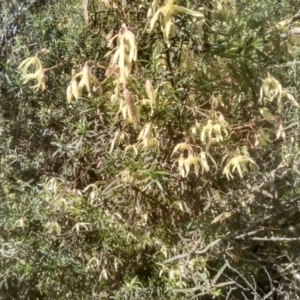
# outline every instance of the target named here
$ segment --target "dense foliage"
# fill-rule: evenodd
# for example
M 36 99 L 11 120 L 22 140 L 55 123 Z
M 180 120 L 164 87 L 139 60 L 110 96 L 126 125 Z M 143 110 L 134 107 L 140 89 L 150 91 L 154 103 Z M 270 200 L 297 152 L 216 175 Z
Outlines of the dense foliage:
M 300 13 L 297 1 L 249 0 L 160 1 L 156 0 L 42 0 L 3 0 L 1 4 L 0 35 L 0 179 L 0 299 L 273 299 L 300 299 L 299 212 L 300 195 L 299 96 Z

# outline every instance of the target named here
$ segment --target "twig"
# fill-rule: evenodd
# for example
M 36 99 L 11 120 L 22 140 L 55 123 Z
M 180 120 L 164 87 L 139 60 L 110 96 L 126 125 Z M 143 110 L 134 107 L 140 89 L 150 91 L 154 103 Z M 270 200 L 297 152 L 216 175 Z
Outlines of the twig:
M 227 267 L 239 275 L 244 281 L 253 292 L 256 298 L 257 296 L 259 300 L 261 298 L 260 296 L 249 282 L 240 272 L 231 266 L 227 260 L 226 259 Z M 246 299 L 247 299 L 244 294 L 243 294 Z
M 241 239 L 245 237 L 247 237 L 251 235 L 253 235 L 260 231 L 264 230 L 264 228 L 260 228 L 260 229 L 253 231 L 244 233 L 244 234 L 239 235 L 233 238 L 236 239 Z
M 228 300 L 230 295 L 233 290 L 236 290 L 236 287 L 230 287 L 230 289 L 227 295 L 225 300 Z
M 263 267 L 268 277 L 270 284 L 271 289 L 273 289 L 273 285 L 272 281 L 270 277 L 270 275 L 266 269 L 266 267 Z
M 245 295 L 242 291 L 242 295 L 244 296 L 244 299 L 249 300 Z
M 293 206 L 292 205 L 300 199 L 300 196 L 298 196 L 290 200 L 290 207 L 274 214 L 269 215 L 265 217 L 254 222 L 242 231 L 244 232 L 248 230 L 252 230 L 256 227 L 261 226 L 268 220 L 278 218 L 282 215 L 289 212 L 290 211 L 295 209 L 296 207 Z M 235 234 L 228 235 L 222 238 L 223 242 L 224 240 L 233 239 L 240 239 L 250 234 L 247 231 L 246 233 L 235 236 Z M 250 233 L 254 232 L 255 231 L 251 231 Z
M 253 281 L 255 291 L 257 291 L 256 281 L 255 280 L 253 275 L 251 275 L 251 277 Z
M 284 128 L 284 130 L 290 129 L 291 128 L 299 124 L 298 122 L 295 122 L 291 124 Z
M 272 288 L 270 292 L 263 297 L 262 300 L 270 299 L 268 298 L 273 294 L 274 290 L 274 288 Z
M 263 300 L 268 299 L 273 293 L 276 289 L 274 287 L 272 281 L 270 277 L 270 275 L 264 266 L 264 269 L 268 277 L 270 284 L 271 289 L 270 292 L 263 297 Z
M 297 21 L 298 20 L 300 20 L 300 10 L 292 17 L 291 22 L 291 24 Z
M 273 237 L 269 238 L 265 237 L 255 237 L 251 238 L 251 240 L 262 241 L 288 241 L 286 242 L 293 241 L 300 241 L 300 237 L 298 238 L 287 238 Z

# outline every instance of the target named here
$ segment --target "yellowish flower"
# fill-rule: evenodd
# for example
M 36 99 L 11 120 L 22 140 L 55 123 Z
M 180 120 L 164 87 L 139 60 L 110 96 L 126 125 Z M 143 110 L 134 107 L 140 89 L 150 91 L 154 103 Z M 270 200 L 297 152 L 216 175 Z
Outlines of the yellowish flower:
M 138 137 L 138 141 L 140 141 L 141 142 L 137 145 L 139 146 L 141 145 L 145 150 L 149 149 L 153 149 L 159 152 L 159 142 L 154 136 L 153 131 L 154 133 L 154 128 L 152 123 L 147 123 L 141 131 Z
M 32 65 L 37 69 L 41 69 L 42 67 L 42 65 L 40 61 L 37 56 L 33 56 L 35 57 L 30 57 L 21 62 L 21 63 L 18 68 L 19 69 L 23 69 L 23 75 L 27 74 L 27 71 L 30 66 L 31 65 Z
M 283 91 L 282 86 L 278 80 L 277 80 L 269 74 L 268 73 L 268 77 L 264 80 L 260 90 L 260 100 L 263 104 L 265 99 L 271 102 L 276 98 L 278 98 L 278 101 L 281 101 Z
M 93 83 L 97 85 L 100 85 L 100 83 L 93 73 L 92 74 L 91 69 L 89 66 L 89 61 L 87 61 L 82 69 L 82 71 L 74 76 L 74 80 L 75 79 L 81 76 L 81 79 L 78 85 L 78 89 L 79 95 L 81 94 L 83 87 L 87 87 L 86 88 L 89 94 L 89 97 L 92 93 L 91 88 L 91 83 Z M 73 87 L 72 90 L 73 92 Z
M 247 150 L 244 147 L 242 152 L 238 149 L 235 151 L 233 151 L 227 155 L 223 156 L 222 162 L 229 158 L 229 159 L 226 165 L 223 170 L 223 175 L 224 173 L 229 181 L 230 178 L 234 178 L 234 177 L 232 173 L 236 170 L 237 170 L 240 177 L 241 178 L 243 178 L 243 174 L 248 171 L 248 167 L 252 170 L 257 166 L 255 162 L 251 159 L 249 154 Z
M 28 81 L 34 79 L 38 82 L 34 85 L 30 87 L 36 91 L 37 91 L 41 88 L 43 90 L 47 89 L 46 88 L 45 78 L 46 79 L 45 73 L 45 69 L 43 69 L 42 65 L 39 59 L 36 56 L 25 59 L 19 66 L 18 69 L 22 69 L 23 73 L 21 79 L 25 85 Z M 34 73 L 28 73 L 28 68 L 32 65 L 35 69 Z
M 81 96 L 83 88 L 86 87 L 86 88 L 88 92 L 88 96 L 91 97 L 93 93 L 93 92 L 97 91 L 100 87 L 100 82 L 92 72 L 92 68 L 89 66 L 90 62 L 91 61 L 87 61 L 82 69 L 82 71 L 77 74 L 76 74 L 74 69 L 72 69 L 72 79 L 67 88 L 66 95 L 67 93 L 67 99 L 68 103 L 71 103 L 73 96 L 76 100 Z M 92 91 L 91 85 L 94 84 L 93 90 Z M 80 79 L 79 84 L 77 81 L 78 77 Z
M 121 28 L 118 34 L 110 38 L 109 46 L 111 46 L 114 39 L 117 39 L 117 44 L 116 48 L 106 54 L 106 56 L 112 55 L 110 60 L 109 67 L 110 70 L 115 70 L 117 66 L 119 70 L 119 82 L 126 86 L 132 69 L 133 62 L 137 61 L 137 44 L 135 36 L 132 31 L 130 31 L 126 24 L 122 24 Z
M 160 22 L 163 33 L 164 41 L 165 42 L 167 43 L 171 30 L 174 25 L 171 21 L 172 18 L 174 14 L 179 13 L 183 13 L 191 15 L 191 16 L 196 17 L 204 18 L 204 14 L 200 12 L 194 11 L 181 6 L 179 6 L 174 4 L 174 0 L 168 0 L 165 5 L 158 9 L 153 16 L 150 22 L 150 29 L 153 30 L 155 24 L 158 19 L 160 18 Z
M 224 136 L 225 137 L 228 135 L 229 125 L 225 120 L 222 114 L 220 113 L 215 113 L 214 118 L 212 119 L 208 119 L 206 125 L 202 127 L 201 133 L 200 136 L 201 140 L 205 145 L 205 143 L 209 143 L 211 141 L 217 142 L 217 143 L 224 140 Z

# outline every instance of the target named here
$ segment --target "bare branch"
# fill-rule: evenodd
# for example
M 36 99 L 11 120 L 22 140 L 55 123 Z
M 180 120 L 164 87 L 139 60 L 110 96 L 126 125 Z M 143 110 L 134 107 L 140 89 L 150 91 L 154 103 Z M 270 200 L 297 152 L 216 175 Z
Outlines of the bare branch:
M 251 277 L 253 281 L 255 291 L 257 291 L 256 281 L 255 280 L 253 275 L 251 275 Z
M 227 295 L 225 300 L 231 299 L 229 297 L 232 291 L 237 289 L 235 288 L 237 287 L 230 287 L 230 289 Z
M 262 241 L 285 241 L 289 242 L 294 241 L 300 241 L 300 238 L 287 238 L 273 237 L 269 238 L 265 237 L 254 237 L 252 238 L 251 239 L 251 240 Z
M 253 235 L 260 231 L 264 230 L 264 228 L 260 228 L 260 229 L 254 231 L 248 232 L 245 233 L 238 236 L 234 237 L 234 239 L 241 239 L 248 236 Z
M 231 266 L 227 260 L 226 261 L 227 263 L 227 267 L 239 275 L 244 281 L 253 292 L 253 294 L 254 294 L 256 298 L 254 299 L 261 299 L 260 295 L 257 293 L 255 289 L 245 277 L 237 270 Z
M 292 17 L 291 22 L 292 23 L 293 23 L 299 20 L 300 20 L 300 10 Z

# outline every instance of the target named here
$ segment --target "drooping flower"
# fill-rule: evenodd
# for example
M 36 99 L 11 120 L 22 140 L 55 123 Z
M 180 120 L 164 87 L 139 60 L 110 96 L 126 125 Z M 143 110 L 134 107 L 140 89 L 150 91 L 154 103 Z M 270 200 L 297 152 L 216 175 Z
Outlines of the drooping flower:
M 88 92 L 88 96 L 91 97 L 94 91 L 99 89 L 100 87 L 100 82 L 92 72 L 91 69 L 93 69 L 89 66 L 90 62 L 91 61 L 87 61 L 80 72 L 76 74 L 76 73 L 74 69 L 72 69 L 72 79 L 67 88 L 67 100 L 69 104 L 71 102 L 73 97 L 77 100 L 81 95 L 84 87 L 86 88 Z M 92 84 L 94 84 L 95 85 L 93 91 L 92 88 Z M 80 79 L 79 83 L 78 83 L 77 79 Z
M 112 70 L 117 66 L 119 71 L 119 80 L 123 85 L 127 84 L 131 71 L 133 62 L 137 61 L 137 44 L 135 36 L 131 30 L 130 31 L 126 24 L 122 24 L 121 28 L 118 34 L 112 38 L 110 38 L 110 46 L 113 40 L 117 37 L 117 45 L 115 49 L 106 54 L 106 56 L 112 55 L 112 59 L 110 61 L 109 65 L 109 69 Z
M 160 23 L 163 34 L 165 44 L 167 42 L 171 31 L 174 26 L 174 25 L 171 20 L 174 14 L 179 13 L 183 13 L 196 17 L 204 18 L 204 14 L 200 12 L 194 11 L 184 7 L 180 6 L 174 4 L 174 0 L 168 0 L 165 5 L 159 8 L 154 14 L 150 22 L 150 29 L 153 30 L 155 24 L 158 19 L 160 20 Z
M 87 61 L 82 69 L 82 71 L 75 75 L 74 78 L 75 79 L 81 76 L 81 79 L 78 85 L 78 90 L 80 95 L 84 86 L 87 90 L 90 96 L 92 94 L 91 87 L 91 83 L 93 83 L 97 85 L 100 85 L 100 83 L 96 77 L 91 71 L 91 69 L 89 66 L 89 61 Z
M 22 69 L 22 74 L 23 72 L 21 79 L 25 85 L 29 80 L 35 79 L 38 82 L 34 85 L 30 87 L 36 91 L 38 91 L 41 87 L 42 91 L 46 89 L 46 84 L 45 80 L 46 78 L 45 74 L 45 70 L 37 56 L 33 56 L 35 57 L 30 57 L 21 62 L 21 63 L 18 68 L 18 69 Z M 35 69 L 33 73 L 28 73 L 28 69 L 32 66 Z

